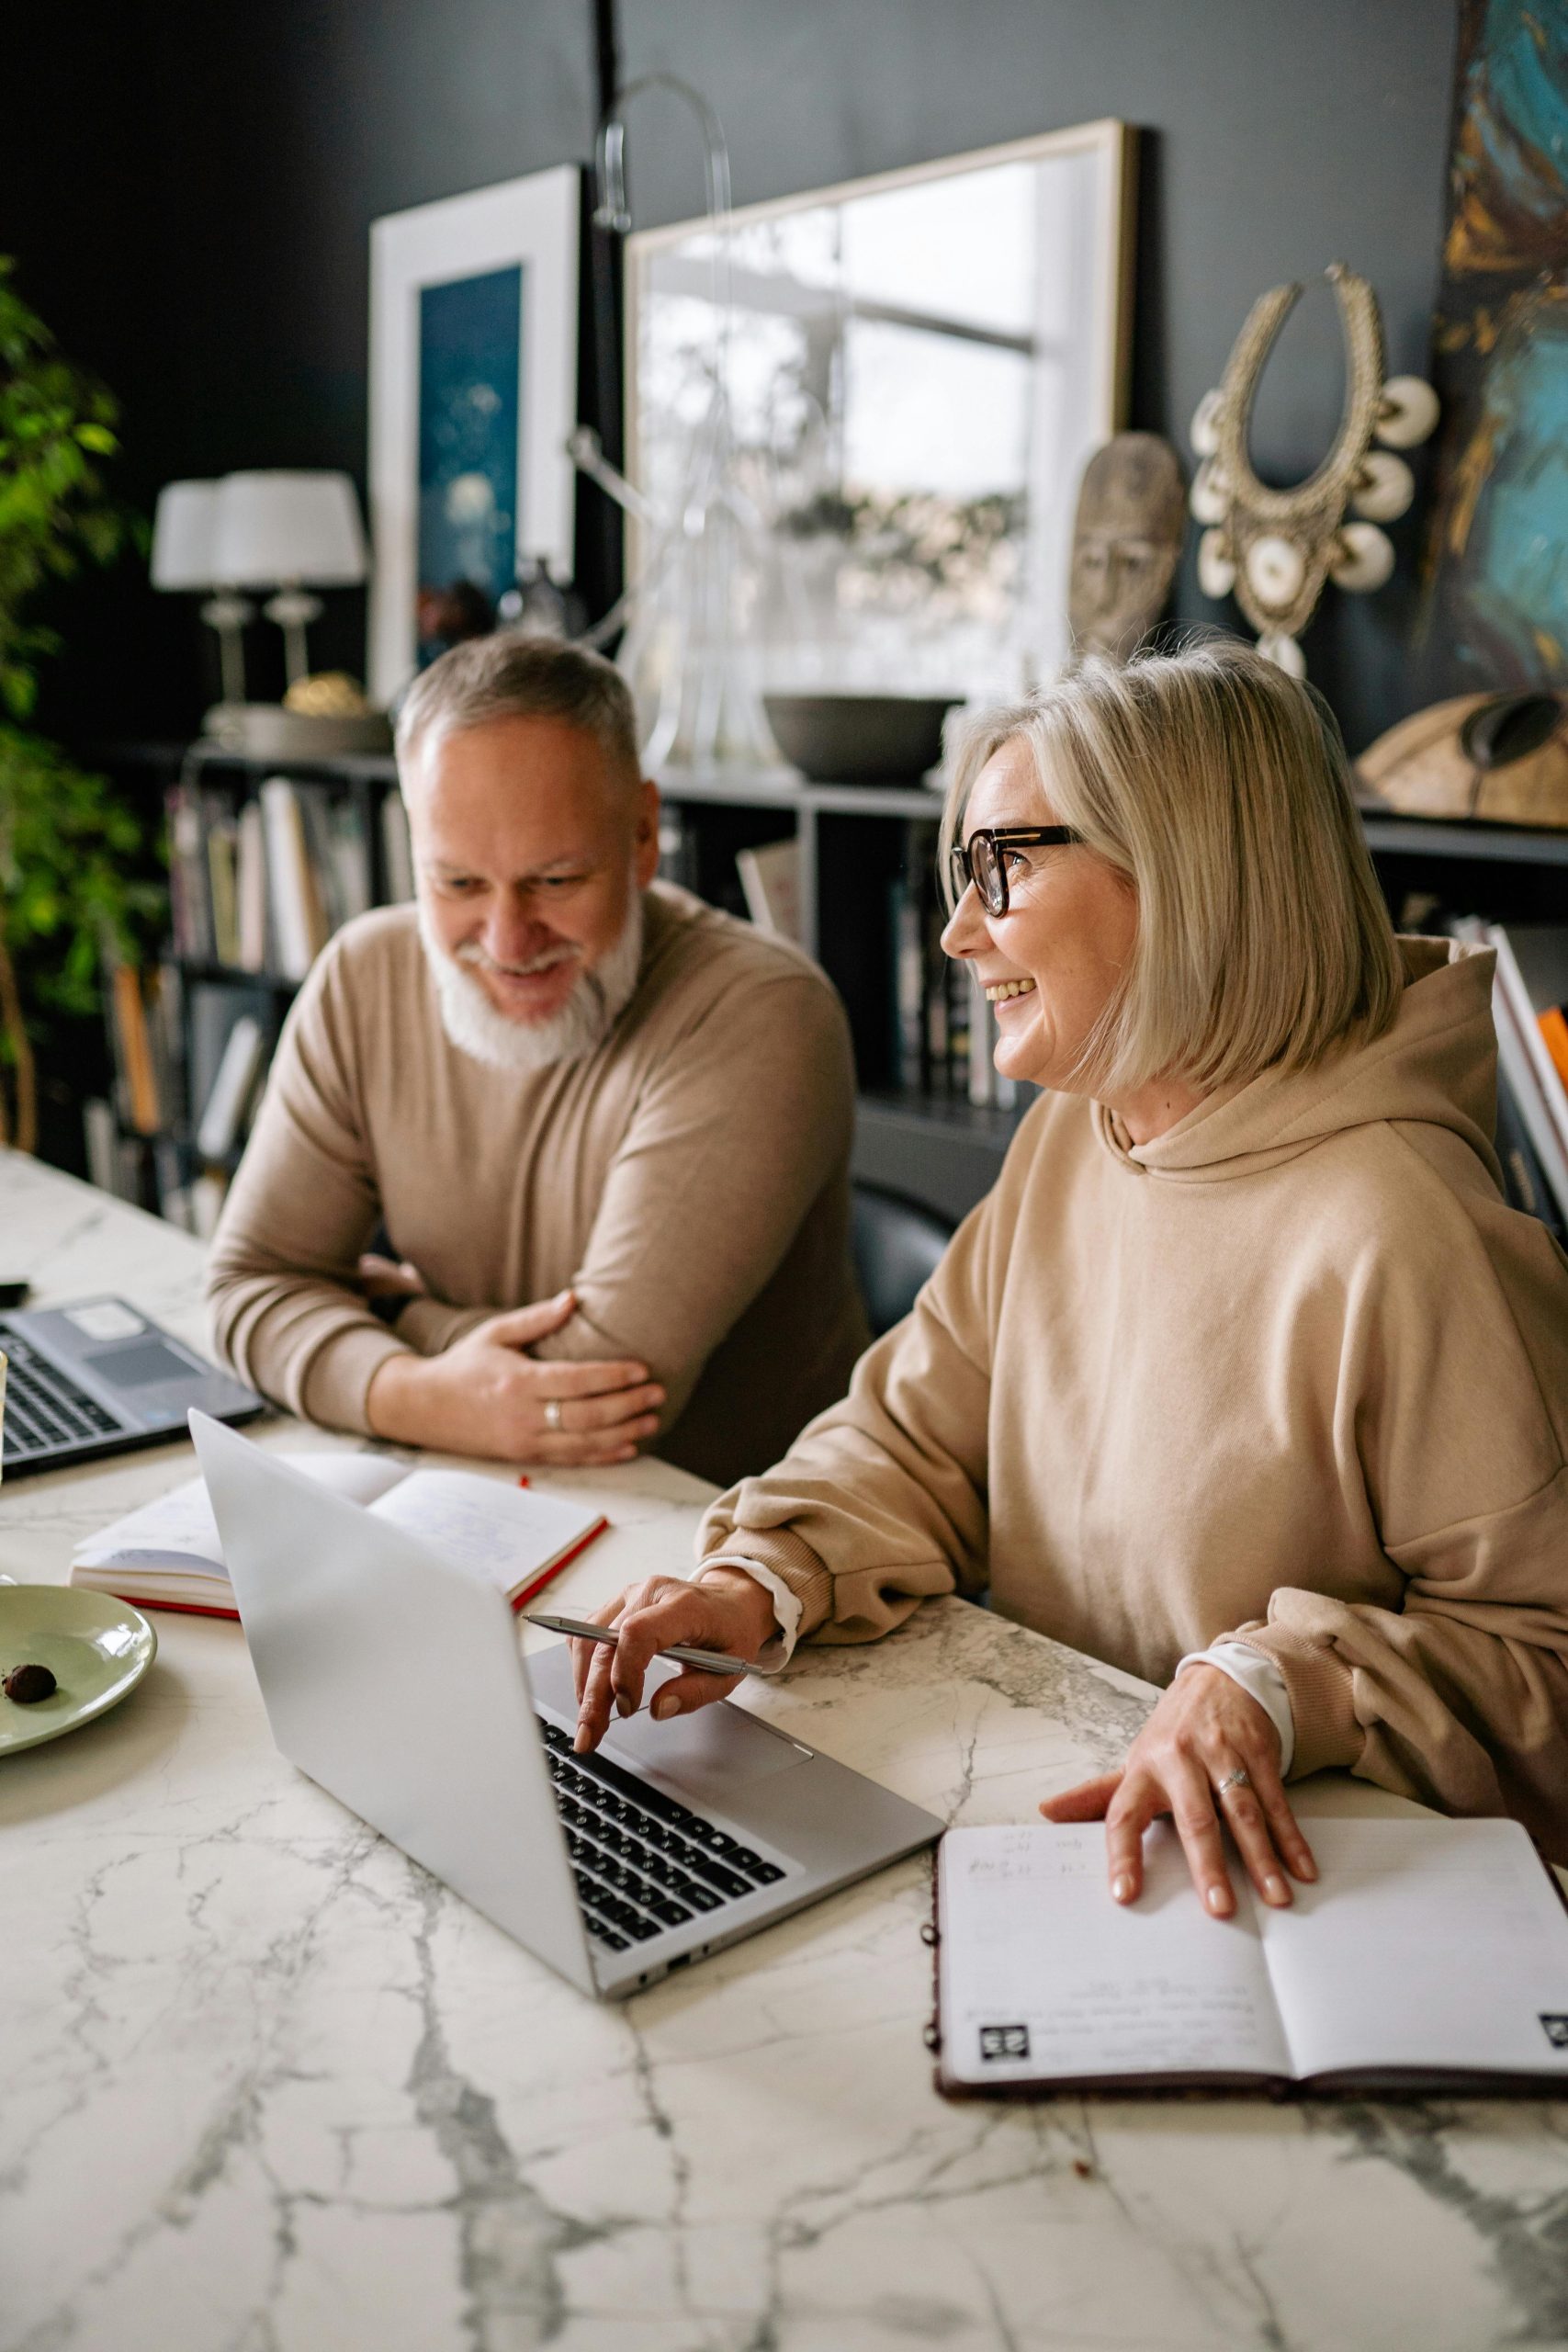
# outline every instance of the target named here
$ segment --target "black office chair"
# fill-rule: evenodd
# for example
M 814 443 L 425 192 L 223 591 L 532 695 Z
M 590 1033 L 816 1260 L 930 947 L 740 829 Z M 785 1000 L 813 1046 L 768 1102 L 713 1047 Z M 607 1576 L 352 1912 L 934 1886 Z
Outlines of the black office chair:
M 1495 1148 L 1503 1173 L 1505 1196 L 1510 1206 L 1539 1217 L 1558 1241 L 1565 1246 L 1564 1216 L 1568 1215 L 1568 1203 L 1557 1203 L 1505 1069 L 1498 1067 Z
M 938 1264 L 951 1238 L 953 1226 L 927 1207 L 877 1186 L 856 1182 L 852 1190 L 852 1256 L 874 1337 L 879 1337 L 909 1313 L 917 1294 Z

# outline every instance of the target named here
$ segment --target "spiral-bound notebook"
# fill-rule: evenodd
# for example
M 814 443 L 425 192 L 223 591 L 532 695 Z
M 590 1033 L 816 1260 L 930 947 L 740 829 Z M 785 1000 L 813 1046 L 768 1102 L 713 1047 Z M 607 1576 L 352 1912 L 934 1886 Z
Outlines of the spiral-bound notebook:
M 953 1829 L 938 1849 L 936 1896 L 938 2088 L 953 2096 L 1155 2089 L 1407 2094 L 1568 2091 L 1568 1908 L 1524 1829 L 1511 1821 L 1314 1818 L 1306 1825 L 1321 1875 L 1284 1910 L 1263 1905 L 1233 1870 L 1239 1907 L 1231 1921 L 1215 1921 L 1201 1909 L 1175 1833 L 1160 1823 L 1147 1841 L 1145 1894 L 1125 1908 L 1109 1898 L 1103 1827 L 1039 1825 Z

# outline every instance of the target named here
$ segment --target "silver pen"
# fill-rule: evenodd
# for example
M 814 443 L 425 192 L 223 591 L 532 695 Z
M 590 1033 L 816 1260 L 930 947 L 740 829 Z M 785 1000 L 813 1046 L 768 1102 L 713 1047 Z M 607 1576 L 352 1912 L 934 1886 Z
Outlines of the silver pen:
M 759 1679 L 770 1679 L 769 1669 L 728 1654 L 685 1645 L 675 1645 L 661 1648 L 655 1654 L 694 1669 L 721 1677 L 750 1676 Z M 618 1640 L 618 1628 L 547 1612 L 525 1611 L 525 1622 L 565 1635 L 615 1645 Z

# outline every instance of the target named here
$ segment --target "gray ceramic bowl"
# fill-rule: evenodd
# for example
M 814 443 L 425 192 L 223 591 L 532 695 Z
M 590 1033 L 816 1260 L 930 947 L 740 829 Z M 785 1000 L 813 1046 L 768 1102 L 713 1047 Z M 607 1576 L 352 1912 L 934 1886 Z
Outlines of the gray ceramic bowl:
M 784 757 L 815 781 L 863 784 L 906 784 L 918 779 L 942 758 L 943 718 L 960 698 L 858 694 L 770 694 L 762 696 L 769 725 Z

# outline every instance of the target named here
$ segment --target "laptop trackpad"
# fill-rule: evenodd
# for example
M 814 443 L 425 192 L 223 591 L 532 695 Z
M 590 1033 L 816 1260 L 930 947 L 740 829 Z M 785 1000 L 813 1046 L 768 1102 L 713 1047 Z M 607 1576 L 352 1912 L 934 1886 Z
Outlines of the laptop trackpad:
M 738 1788 L 811 1761 L 811 1754 L 785 1735 L 728 1703 L 718 1703 L 665 1724 L 655 1723 L 646 1712 L 646 1701 L 657 1686 L 655 1672 L 649 1672 L 643 1708 L 634 1719 L 614 1723 L 602 1746 L 604 1756 L 653 1771 L 699 1808 L 725 1809 L 726 1801 Z M 670 1674 L 657 1674 L 657 1682 L 671 1679 Z

